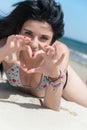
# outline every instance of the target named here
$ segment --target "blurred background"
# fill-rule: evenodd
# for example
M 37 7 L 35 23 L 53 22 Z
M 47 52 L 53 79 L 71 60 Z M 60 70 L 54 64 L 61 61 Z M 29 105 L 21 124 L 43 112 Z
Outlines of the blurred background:
M 70 48 L 71 59 L 72 59 L 82 64 L 87 66 L 87 12 L 86 14 L 87 10 L 87 1 L 85 0 L 72 0 L 68 1 L 64 0 L 59 0 L 60 3 L 62 6 L 62 7 L 64 14 L 65 28 L 65 32 L 64 37 L 60 40 L 63 42 Z M 59 1 L 57 0 L 55 0 L 57 1 Z
M 65 43 L 70 49 L 70 55 L 71 59 L 72 59 L 84 65 L 87 65 L 87 0 L 69 0 L 71 1 L 65 0 L 55 0 L 61 4 L 63 12 L 64 12 L 64 18 L 65 28 L 65 32 L 64 36 L 60 39 L 59 40 Z M 0 16 L 9 14 L 9 12 L 13 9 L 12 4 L 17 3 L 15 2 L 24 1 L 22 0 L 0 0 Z

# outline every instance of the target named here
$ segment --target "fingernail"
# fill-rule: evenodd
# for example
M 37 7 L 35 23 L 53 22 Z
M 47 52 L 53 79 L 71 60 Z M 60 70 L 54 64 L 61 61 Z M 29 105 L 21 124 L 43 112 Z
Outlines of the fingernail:
M 32 57 L 36 56 L 35 55 L 34 51 L 32 54 Z

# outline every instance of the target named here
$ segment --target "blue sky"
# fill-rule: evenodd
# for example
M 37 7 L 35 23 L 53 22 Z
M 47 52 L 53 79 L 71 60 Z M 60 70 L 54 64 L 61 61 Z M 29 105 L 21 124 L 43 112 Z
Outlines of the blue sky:
M 66 36 L 82 41 L 87 43 L 87 0 L 55 0 L 61 3 L 64 14 L 65 28 L 65 36 Z M 12 9 L 11 5 L 16 2 L 21 1 L 23 0 L 0 0 L 0 10 L 1 10 L 6 13 L 9 13 L 10 9 L 11 11 Z
M 63 12 L 64 12 L 65 26 L 65 35 L 70 37 L 73 38 L 77 39 L 78 40 L 83 41 L 87 43 L 87 0 L 59 0 L 62 6 Z M 57 2 L 58 0 L 56 0 Z

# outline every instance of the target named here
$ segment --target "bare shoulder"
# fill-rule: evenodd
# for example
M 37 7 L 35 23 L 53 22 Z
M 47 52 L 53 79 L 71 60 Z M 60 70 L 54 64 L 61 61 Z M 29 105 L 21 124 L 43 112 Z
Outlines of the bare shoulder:
M 55 41 L 54 46 L 55 44 L 56 48 L 59 48 L 57 49 L 67 52 L 65 51 L 69 52 L 69 48 L 63 43 L 59 41 Z

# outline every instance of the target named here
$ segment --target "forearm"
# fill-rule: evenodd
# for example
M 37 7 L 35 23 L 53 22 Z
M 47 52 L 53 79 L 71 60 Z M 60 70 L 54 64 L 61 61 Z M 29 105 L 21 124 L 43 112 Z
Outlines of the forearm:
M 68 67 L 69 59 L 69 51 L 67 47 L 68 46 L 63 45 L 65 44 L 59 43 L 60 44 L 56 43 L 58 44 L 54 44 L 55 49 L 56 47 L 56 52 L 58 52 L 58 60 L 56 69 L 55 66 L 53 70 L 52 68 L 52 72 L 55 73 L 54 76 L 51 74 L 50 75 L 48 78 L 54 82 L 53 80 L 56 79 L 54 78 L 58 79 L 56 83 L 54 84 L 58 85 L 55 89 L 56 90 L 52 89 L 55 87 L 52 87 L 52 85 L 48 84 L 47 88 L 46 89 L 44 101 L 44 106 L 50 108 L 54 110 L 59 110 L 59 109 L 61 98 L 63 87 L 65 83 L 66 79 L 66 72 Z M 58 70 L 58 71 L 57 73 L 57 68 Z M 58 73 L 59 72 L 60 72 L 60 74 Z M 57 78 L 55 77 L 59 77 Z M 59 82 L 59 85 L 58 84 Z M 54 86 L 56 85 L 53 85 Z
M 59 110 L 60 106 L 61 99 L 63 87 L 64 87 L 66 80 L 66 74 L 62 74 L 60 71 L 60 74 L 58 78 L 57 77 L 56 82 L 54 79 L 53 81 L 51 77 L 51 79 L 47 78 L 48 82 L 45 92 L 44 103 L 43 103 L 45 107 L 58 111 L 56 110 Z
M 44 107 L 50 108 L 50 109 L 58 111 L 56 110 L 59 110 L 61 98 L 63 86 L 62 83 L 59 87 L 54 90 L 50 85 L 48 86 L 47 86 L 45 94 L 44 103 L 43 102 Z

